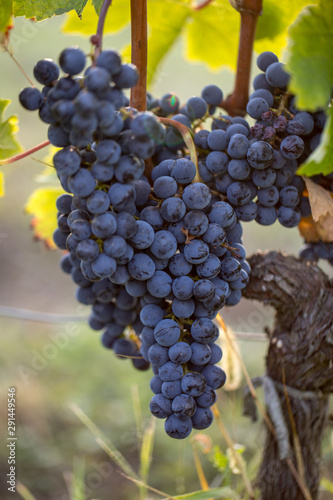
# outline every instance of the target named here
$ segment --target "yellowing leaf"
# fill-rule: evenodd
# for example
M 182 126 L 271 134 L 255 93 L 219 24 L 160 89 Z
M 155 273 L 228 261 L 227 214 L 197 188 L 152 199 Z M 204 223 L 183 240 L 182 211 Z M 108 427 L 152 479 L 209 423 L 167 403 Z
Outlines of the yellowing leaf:
M 0 197 L 4 197 L 5 193 L 5 191 L 4 176 L 3 172 L 0 172 Z
M 234 68 L 237 62 L 238 32 L 240 24 L 240 16 L 230 5 L 226 0 L 217 0 L 198 11 L 194 11 L 186 27 L 185 33 L 186 55 L 190 61 L 201 62 L 213 70 L 218 70 L 225 66 Z
M 331 215 L 327 214 L 325 216 L 321 216 L 316 224 L 317 231 L 319 236 L 320 240 L 326 242 L 333 242 L 333 218 Z
M 12 11 L 12 0 L 1 0 L 0 3 L 0 32 L 5 32 L 10 22 Z
M 290 90 L 298 96 L 296 103 L 299 108 L 311 110 L 327 106 L 330 96 L 333 83 L 333 62 L 332 58 L 333 36 L 333 6 L 331 0 L 320 0 L 319 5 L 308 7 L 296 21 L 289 31 L 290 39 L 289 51 L 290 55 L 288 65 L 292 78 L 290 84 Z
M 6 159 L 22 150 L 21 146 L 14 136 L 18 130 L 18 120 L 16 116 L 12 116 L 5 120 L 3 116 L 5 110 L 11 101 L 10 100 L 0 99 L 0 160 Z
M 186 43 L 186 55 L 192 61 L 201 62 L 213 70 L 218 70 L 226 66 L 232 69 L 236 68 L 239 37 L 240 15 L 229 4 L 226 0 L 216 0 L 204 8 L 194 12 L 189 20 L 185 33 Z M 274 0 L 266 0 L 263 4 L 263 13 L 258 19 L 258 25 L 254 47 L 255 51 L 259 53 L 266 50 L 274 51 L 279 56 L 287 44 L 287 30 L 304 6 L 316 3 L 316 0 L 309 2 L 309 0 L 282 0 L 278 2 Z
M 74 11 L 67 14 L 65 22 L 62 28 L 63 32 L 70 34 L 74 34 L 90 36 L 96 33 L 98 18 L 94 7 L 91 1 L 89 2 L 83 11 L 80 19 Z M 111 5 L 107 14 L 104 29 L 105 34 L 118 32 L 128 24 L 130 20 L 130 0 L 115 0 Z
M 306 217 L 302 217 L 300 224 L 298 226 L 300 234 L 305 240 L 305 242 L 316 242 L 320 240 L 316 226 L 316 224 L 313 219 L 311 215 Z
M 226 333 L 219 323 L 219 327 L 220 335 L 218 341 L 217 341 L 223 351 L 223 361 L 221 361 L 221 366 L 227 374 L 227 379 L 225 384 L 224 389 L 228 391 L 232 391 L 237 389 L 240 387 L 242 379 L 242 372 L 239 360 L 239 358 L 235 352 L 235 348 L 238 352 L 239 349 L 238 343 L 233 331 L 230 327 L 226 327 L 227 331 L 228 338 L 230 339 L 230 342 L 226 340 Z
M 64 193 L 64 190 L 60 187 L 46 187 L 36 189 L 30 196 L 25 206 L 25 211 L 29 214 L 33 216 L 32 223 L 31 223 L 34 235 L 37 239 L 45 242 L 48 247 L 53 249 L 56 248 L 52 236 L 54 231 L 57 227 L 57 214 L 56 201 L 57 197 Z
M 147 80 L 149 84 L 152 80 L 158 67 L 181 33 L 192 12 L 189 0 L 184 0 L 181 2 L 176 2 L 173 0 L 149 0 L 147 10 L 149 30 L 148 45 L 148 57 Z
M 324 129 L 319 146 L 312 153 L 304 164 L 298 169 L 297 174 L 311 176 L 318 174 L 328 175 L 333 172 L 333 108 L 329 108 L 328 111 L 329 116 Z
M 314 221 L 318 221 L 321 216 L 325 216 L 327 213 L 333 217 L 333 194 L 328 191 L 324 188 L 318 184 L 314 182 L 309 178 L 303 177 L 308 192 L 312 215 Z

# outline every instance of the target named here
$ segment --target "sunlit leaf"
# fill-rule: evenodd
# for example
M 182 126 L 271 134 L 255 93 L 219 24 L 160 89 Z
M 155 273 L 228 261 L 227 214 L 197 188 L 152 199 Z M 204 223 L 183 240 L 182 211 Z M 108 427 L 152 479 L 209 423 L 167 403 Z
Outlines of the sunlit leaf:
M 87 1 L 88 0 L 57 0 L 51 2 L 47 0 L 17 0 L 13 2 L 13 13 L 15 17 L 24 16 L 27 18 L 34 18 L 38 21 L 51 17 L 55 15 L 61 15 L 74 9 L 76 16 L 80 16 Z
M 66 17 L 66 19 L 62 29 L 65 33 L 90 36 L 96 32 L 98 17 L 91 1 L 89 1 L 82 14 L 80 19 L 74 12 L 70 12 Z M 107 14 L 104 29 L 105 34 L 118 32 L 128 24 L 130 20 L 130 4 L 129 0 L 117 0 L 112 3 Z
M 57 226 L 57 214 L 56 201 L 57 197 L 64 193 L 63 189 L 60 187 L 47 187 L 36 189 L 30 196 L 25 206 L 25 211 L 29 214 L 33 216 L 32 222 L 31 223 L 34 235 L 39 240 L 44 241 L 49 248 L 56 248 L 52 237 L 53 233 Z
M 310 1 L 308 0 L 293 0 L 291 3 L 290 0 L 282 0 L 278 2 L 274 0 L 266 0 L 263 4 L 263 13 L 258 19 L 258 24 L 256 34 L 256 38 L 254 46 L 255 51 L 258 53 L 268 50 L 272 51 L 280 57 L 287 44 L 287 40 L 288 28 L 295 20 L 303 8 L 308 5 L 317 3 L 317 0 Z
M 0 99 L 0 160 L 8 158 L 16 154 L 22 150 L 21 146 L 15 137 L 15 135 L 18 131 L 18 120 L 16 116 L 12 116 L 5 120 L 3 115 L 7 107 L 11 101 L 10 100 Z
M 217 0 L 203 9 L 193 12 L 187 24 L 185 31 L 186 56 L 191 61 L 200 62 L 214 70 L 218 70 L 225 66 L 234 68 L 237 60 L 237 53 L 238 39 L 237 34 L 240 24 L 240 16 L 231 6 L 227 0 Z
M 148 17 L 149 30 L 148 45 L 148 59 L 147 78 L 149 84 L 151 82 L 158 67 L 181 33 L 192 12 L 189 1 L 176 2 L 172 0 L 149 0 L 147 13 Z
M 0 197 L 3 197 L 5 195 L 5 191 L 4 176 L 3 172 L 0 172 Z
M 312 176 L 318 174 L 328 175 L 333 172 L 333 108 L 328 108 L 328 118 L 322 135 L 320 144 L 314 151 L 303 165 L 298 169 L 297 173 L 300 175 Z
M 291 91 L 297 95 L 297 106 L 303 109 L 314 110 L 321 107 L 325 108 L 328 103 L 333 85 L 333 61 L 332 57 L 333 37 L 333 6 L 331 0 L 321 0 L 318 6 L 312 6 L 305 9 L 296 21 L 289 31 L 290 39 L 289 51 L 290 55 L 288 65 L 292 75 L 290 86 Z
M 11 0 L 1 0 L 0 5 L 0 32 L 2 33 L 6 31 L 8 25 L 9 25 L 12 12 L 12 7 L 13 1 Z

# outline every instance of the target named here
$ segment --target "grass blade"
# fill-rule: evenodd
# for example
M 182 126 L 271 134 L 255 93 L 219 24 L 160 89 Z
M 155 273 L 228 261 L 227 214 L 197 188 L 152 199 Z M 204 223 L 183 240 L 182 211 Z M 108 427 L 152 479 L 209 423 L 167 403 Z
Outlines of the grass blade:
M 137 438 L 139 446 L 140 447 L 142 446 L 143 432 L 142 417 L 142 413 L 138 387 L 136 384 L 131 387 L 132 402 L 133 404 L 134 415 L 136 424 L 136 430 Z
M 223 498 L 228 499 L 235 499 L 239 497 L 235 491 L 228 487 L 220 487 L 216 488 L 213 488 L 207 491 L 202 490 L 189 493 L 173 497 L 177 500 L 202 500 L 219 499 Z
M 83 458 L 76 457 L 74 460 L 73 469 L 71 489 L 71 500 L 86 500 L 85 489 L 85 470 L 86 472 L 85 462 Z
M 33 496 L 29 490 L 20 482 L 18 482 L 16 486 L 16 489 L 19 494 L 23 499 L 24 500 L 37 500 L 35 496 Z
M 139 479 L 137 474 L 125 458 L 121 453 L 112 443 L 109 438 L 106 437 L 88 416 L 84 413 L 82 409 L 75 404 L 70 404 L 69 406 L 73 412 L 81 421 L 92 433 L 95 437 L 97 442 L 108 455 L 123 471 L 127 475 L 135 479 Z
M 145 430 L 143 435 L 142 444 L 140 455 L 140 475 L 143 481 L 147 482 L 149 472 L 152 459 L 153 448 L 154 442 L 154 437 L 156 425 L 156 421 L 154 417 L 153 417 L 150 422 L 149 426 Z

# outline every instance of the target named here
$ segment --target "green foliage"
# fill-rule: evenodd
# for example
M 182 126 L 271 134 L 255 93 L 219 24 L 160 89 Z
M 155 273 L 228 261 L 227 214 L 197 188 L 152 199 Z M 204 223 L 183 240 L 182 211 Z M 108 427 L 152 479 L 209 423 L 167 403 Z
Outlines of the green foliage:
M 60 187 L 49 187 L 38 188 L 31 194 L 25 206 L 25 211 L 29 214 L 33 216 L 32 223 L 31 223 L 36 239 L 44 241 L 49 248 L 55 248 L 52 236 L 54 231 L 57 226 L 57 214 L 56 201 L 57 197 L 64 193 L 64 190 Z
M 333 172 L 333 108 L 328 108 L 328 119 L 324 129 L 320 144 L 310 156 L 307 160 L 299 169 L 297 173 L 301 175 L 311 176 L 319 174 L 327 175 Z
M 316 4 L 318 0 L 315 0 L 311 2 L 307 0 L 294 0 L 291 2 L 288 0 L 282 0 L 278 2 L 271 0 L 265 0 L 263 4 L 263 13 L 258 20 L 258 25 L 256 34 L 255 49 L 258 53 L 267 50 L 274 51 L 279 57 L 287 44 L 288 28 L 295 20 L 303 8 L 310 4 Z
M 21 146 L 14 135 L 18 132 L 18 120 L 16 116 L 12 116 L 5 120 L 4 119 L 4 113 L 7 107 L 11 101 L 4 99 L 0 99 L 0 161 L 10 157 L 18 153 L 22 150 Z M 3 197 L 5 193 L 4 181 L 4 177 L 3 172 L 0 172 L 0 197 Z M 0 17 L 1 15 L 1 9 L 0 11 Z
M 93 5 L 91 1 L 89 1 L 80 18 L 75 12 L 71 12 L 67 15 L 63 27 L 63 31 L 70 34 L 91 36 L 96 30 L 98 19 L 94 6 L 96 2 Z M 117 33 L 127 25 L 130 23 L 130 4 L 129 0 L 116 0 L 111 6 L 107 15 L 104 28 L 104 33 Z
M 5 120 L 4 119 L 4 113 L 7 107 L 11 101 L 4 99 L 0 99 L 0 160 L 3 160 L 9 157 L 18 153 L 22 150 L 21 146 L 15 137 L 15 135 L 18 131 L 18 120 L 16 116 L 12 116 Z
M 297 95 L 297 106 L 303 109 L 307 109 L 313 111 L 319 108 L 325 108 L 328 104 L 333 84 L 333 62 L 332 58 L 333 36 L 333 5 L 331 0 L 321 0 L 318 6 L 312 6 L 304 10 L 290 30 L 290 43 L 289 47 L 290 55 L 288 66 L 292 76 L 290 90 Z
M 13 13 L 15 17 L 23 16 L 27 18 L 35 18 L 39 21 L 52 17 L 54 15 L 60 15 L 73 10 L 80 16 L 88 0 L 58 0 L 51 2 L 47 0 L 17 0 L 13 2 Z
M 148 0 L 148 22 L 149 26 L 148 55 L 148 83 L 152 81 L 158 67 L 164 58 L 181 36 L 184 38 L 186 56 L 188 60 L 205 64 L 210 70 L 218 70 L 224 67 L 235 68 L 237 59 L 238 37 L 234 35 L 239 31 L 240 21 L 240 15 L 231 6 L 227 0 L 216 0 L 200 10 L 194 10 L 191 0 Z M 258 51 L 270 49 L 274 51 L 279 55 L 286 44 L 288 27 L 295 19 L 302 8 L 310 3 L 306 0 L 297 0 L 291 3 L 287 0 L 281 0 L 278 6 L 274 0 L 266 0 L 262 16 L 259 20 L 255 48 Z M 84 9 L 81 20 L 74 12 L 69 13 L 63 28 L 63 32 L 90 36 L 96 31 L 97 17 L 94 7 L 98 13 L 102 0 L 94 0 Z M 129 2 L 124 0 L 116 0 L 112 6 L 106 20 L 105 33 L 116 33 L 130 22 Z M 126 60 L 130 59 L 130 50 L 127 46 L 123 52 Z
M 10 21 L 11 16 L 12 12 L 12 0 L 2 0 L 0 3 L 0 31 L 1 33 L 5 31 Z

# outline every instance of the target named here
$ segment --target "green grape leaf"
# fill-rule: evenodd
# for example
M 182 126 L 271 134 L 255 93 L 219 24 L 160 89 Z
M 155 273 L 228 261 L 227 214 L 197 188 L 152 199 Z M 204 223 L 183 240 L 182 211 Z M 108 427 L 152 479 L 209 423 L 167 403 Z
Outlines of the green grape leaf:
M 240 22 L 239 13 L 224 0 L 217 0 L 200 10 L 193 12 L 185 31 L 186 45 L 186 54 L 189 60 L 203 63 L 213 70 L 219 70 L 225 66 L 235 70 L 237 60 L 238 38 L 235 34 L 239 32 Z M 309 2 L 309 0 L 296 0 L 292 2 L 288 0 L 280 0 L 277 5 L 276 0 L 264 0 L 263 13 L 258 19 L 258 26 L 254 48 L 257 53 L 266 50 L 274 51 L 279 57 L 287 42 L 287 30 L 290 24 L 294 21 L 301 10 L 305 5 L 316 3 L 316 0 Z
M 92 0 L 92 4 L 97 14 L 99 15 L 103 2 L 103 0 Z
M 289 52 L 290 53 L 288 67 L 292 75 L 290 90 L 298 96 L 296 103 L 298 107 L 303 109 L 314 110 L 321 107 L 325 108 L 328 103 L 333 85 L 333 61 L 332 57 L 333 37 L 333 6 L 331 0 L 321 0 L 318 6 L 312 6 L 305 9 L 290 29 L 289 33 L 290 37 Z
M 328 118 L 322 135 L 320 144 L 309 157 L 303 165 L 298 169 L 297 174 L 302 175 L 311 176 L 319 174 L 327 175 L 333 172 L 333 108 L 328 108 Z
M 57 214 L 56 201 L 57 197 L 66 192 L 60 187 L 47 186 L 49 187 L 38 188 L 30 195 L 25 206 L 25 212 L 33 216 L 31 223 L 33 233 L 36 239 L 44 241 L 48 248 L 52 249 L 56 248 L 52 236 L 54 231 L 57 227 Z
M 96 12 L 100 7 L 101 3 L 102 2 L 94 0 L 93 3 L 89 1 L 80 18 L 73 12 L 67 14 L 65 22 L 62 27 L 62 32 L 69 34 L 83 35 L 90 36 L 96 32 L 98 20 L 98 16 Z M 104 31 L 105 34 L 116 33 L 125 27 L 130 21 L 130 4 L 129 0 L 117 0 L 112 3 L 105 20 Z
M 184 37 L 185 47 L 185 56 L 188 60 L 204 64 L 211 70 L 215 71 L 227 67 L 235 69 L 237 60 L 238 38 L 235 34 L 239 32 L 240 22 L 240 14 L 225 0 L 217 0 L 198 10 L 194 9 L 192 0 L 148 0 L 148 23 L 149 27 L 147 80 L 150 84 L 158 68 L 165 57 L 180 37 Z M 259 52 L 269 49 L 280 55 L 287 42 L 287 28 L 295 19 L 303 7 L 309 4 L 309 0 L 281 0 L 277 6 L 275 0 L 265 0 L 263 14 L 259 19 L 255 50 Z M 84 9 L 81 20 L 72 12 L 68 14 L 63 28 L 64 32 L 72 34 L 91 35 L 95 32 L 97 23 L 96 11 L 100 12 L 101 0 L 92 0 Z M 104 33 L 116 33 L 125 27 L 130 21 L 130 8 L 128 0 L 117 0 L 112 5 L 106 19 Z M 130 60 L 130 47 L 127 46 L 121 50 L 125 60 Z
M 11 16 L 12 14 L 12 7 L 13 1 L 11 0 L 2 0 L 0 3 L 0 32 L 2 33 L 6 31 L 8 24 L 9 26 Z
M 225 0 L 216 0 L 216 1 L 199 10 L 192 12 L 191 18 L 187 24 L 185 31 L 186 56 L 190 61 L 201 62 L 213 70 L 218 70 L 225 66 L 232 68 L 235 66 L 237 59 L 237 51 L 238 41 L 235 35 L 238 32 L 240 24 L 240 17 L 237 11 Z
M 291 3 L 290 0 L 280 0 L 277 2 L 274 0 L 265 0 L 263 7 L 263 12 L 261 16 L 259 16 L 254 47 L 257 53 L 268 50 L 272 51 L 280 57 L 284 48 L 286 47 L 288 38 L 287 37 L 289 27 L 295 20 L 303 8 L 310 4 L 316 4 L 318 0 L 308 1 L 310 0 L 293 0 Z
M 15 17 L 24 16 L 27 18 L 34 18 L 39 21 L 49 18 L 55 15 L 60 15 L 68 12 L 74 10 L 77 16 L 80 16 L 86 4 L 87 0 L 56 0 L 54 3 L 47 0 L 14 0 L 13 5 L 13 13 Z
M 16 154 L 22 150 L 21 146 L 15 137 L 18 130 L 18 120 L 16 116 L 12 116 L 5 120 L 3 115 L 7 107 L 11 101 L 10 100 L 0 99 L 0 160 L 3 160 L 12 156 Z
M 174 0 L 150 0 L 148 3 L 148 8 L 147 12 L 149 28 L 148 45 L 148 57 L 147 80 L 149 84 L 152 80 L 158 67 L 163 59 L 169 51 L 181 33 L 183 28 L 190 16 L 192 11 L 189 0 L 178 2 L 174 2 Z

